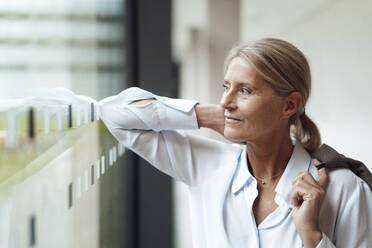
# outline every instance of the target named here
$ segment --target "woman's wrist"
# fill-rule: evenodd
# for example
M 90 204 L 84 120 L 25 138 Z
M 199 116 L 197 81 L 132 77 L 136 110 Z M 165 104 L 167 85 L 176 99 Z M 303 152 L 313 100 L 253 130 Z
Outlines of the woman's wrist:
M 322 239 L 322 232 L 320 231 L 305 231 L 303 232 L 299 232 L 303 245 L 304 248 L 314 248 L 319 244 Z
M 223 108 L 219 105 L 213 104 L 201 104 L 197 103 L 194 108 L 196 113 L 199 128 L 201 127 L 210 128 L 222 134 L 223 134 L 224 122 L 224 112 Z

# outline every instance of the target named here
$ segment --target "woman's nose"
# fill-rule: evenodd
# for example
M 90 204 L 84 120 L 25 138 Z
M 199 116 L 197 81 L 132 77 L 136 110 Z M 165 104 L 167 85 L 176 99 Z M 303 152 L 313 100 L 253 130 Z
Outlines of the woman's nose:
M 236 108 L 236 104 L 235 97 L 233 93 L 234 92 L 228 91 L 230 92 L 225 92 L 222 97 L 220 103 L 223 108 L 233 109 Z

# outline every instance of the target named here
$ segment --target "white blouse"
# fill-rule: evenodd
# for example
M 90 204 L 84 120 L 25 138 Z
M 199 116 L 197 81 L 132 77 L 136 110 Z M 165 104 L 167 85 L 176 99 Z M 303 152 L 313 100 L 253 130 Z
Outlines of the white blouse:
M 229 144 L 190 134 L 184 130 L 198 128 L 194 106 L 196 101 L 160 97 L 139 88 L 129 88 L 116 95 L 100 100 L 100 117 L 119 142 L 142 157 L 158 169 L 175 179 L 183 182 L 189 186 L 193 248 L 242 247 L 256 248 L 261 247 L 303 247 L 292 218 L 292 205 L 289 201 L 293 178 L 300 172 L 308 170 L 317 179 L 317 170 L 313 164 L 309 155 L 300 143 L 294 143 L 295 148 L 286 168 L 275 189 L 275 201 L 278 206 L 264 221 L 257 226 L 252 210 L 253 203 L 258 194 L 256 179 L 249 173 L 245 147 L 237 144 Z M 329 183 L 319 217 L 323 237 L 317 248 L 333 247 L 344 248 L 363 248 L 372 247 L 371 231 L 372 215 L 372 193 L 366 183 L 347 169 L 338 169 L 329 172 Z M 155 101 L 142 105 L 128 105 L 134 100 L 155 98 Z

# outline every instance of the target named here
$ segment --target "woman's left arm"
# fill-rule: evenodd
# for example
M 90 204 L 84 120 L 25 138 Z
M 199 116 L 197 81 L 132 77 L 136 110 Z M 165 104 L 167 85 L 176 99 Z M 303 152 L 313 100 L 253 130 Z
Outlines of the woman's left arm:
M 331 241 L 321 230 L 319 226 L 319 216 L 320 210 L 325 193 L 324 190 L 328 182 L 328 177 L 325 172 L 325 168 L 319 171 L 319 179 L 316 181 L 309 172 L 304 172 L 298 175 L 293 181 L 293 185 L 291 195 L 291 201 L 294 206 L 293 213 L 293 217 L 296 228 L 302 240 L 304 247 L 323 248 L 340 248 L 348 248 L 352 247 L 365 248 L 369 248 L 372 243 L 372 214 L 370 209 L 372 209 L 372 192 L 364 181 L 352 174 L 348 175 L 344 178 L 337 178 L 337 180 L 345 180 L 341 183 L 336 185 L 329 185 L 327 192 L 330 193 L 332 198 L 338 202 L 337 213 L 337 221 L 334 230 L 334 234 Z M 333 192 L 336 186 L 338 191 Z M 313 160 L 315 165 L 319 163 Z
M 324 190 L 328 182 L 328 177 L 324 167 L 318 171 L 319 177 L 316 181 L 309 172 L 301 172 L 293 181 L 291 196 L 291 201 L 294 207 L 292 216 L 296 227 L 296 229 L 300 236 L 304 247 L 307 248 L 315 248 L 322 241 L 323 236 L 319 226 L 319 215 L 322 202 L 325 194 Z M 319 161 L 313 160 L 315 165 L 319 165 Z
M 329 193 L 333 192 L 331 198 L 337 198 L 339 201 L 337 212 L 337 221 L 334 229 L 333 242 L 336 244 L 337 248 L 347 248 L 351 247 L 362 248 L 370 248 L 372 243 L 372 192 L 366 182 L 365 182 L 350 172 L 349 178 L 344 177 L 336 178 L 339 180 L 345 180 L 343 184 L 338 186 L 339 187 L 338 194 L 333 194 L 338 191 L 328 190 Z

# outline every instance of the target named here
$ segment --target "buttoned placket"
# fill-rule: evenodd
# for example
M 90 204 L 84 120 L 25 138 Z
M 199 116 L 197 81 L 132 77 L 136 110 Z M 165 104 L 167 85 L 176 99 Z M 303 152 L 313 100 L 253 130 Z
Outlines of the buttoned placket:
M 277 203 L 278 207 L 271 213 L 257 226 L 257 225 L 253 211 L 253 205 L 258 195 L 257 182 L 254 178 L 250 183 L 245 185 L 242 191 L 237 194 L 242 193 L 245 199 L 247 210 L 250 214 L 251 222 L 250 220 L 251 226 L 251 231 L 256 234 L 255 245 L 257 245 L 253 247 L 261 247 L 260 236 L 260 230 L 268 228 L 272 228 L 282 223 L 285 219 L 289 217 L 291 210 L 280 198 L 277 194 L 275 197 L 275 202 Z
M 256 223 L 255 218 L 253 211 L 253 204 L 258 195 L 257 185 L 257 181 L 253 180 L 250 184 L 246 184 L 243 189 L 243 195 L 245 199 L 245 201 L 247 205 L 247 210 L 250 214 L 251 219 L 250 223 L 251 223 L 252 230 L 256 235 L 255 234 L 256 239 L 255 240 L 256 246 L 254 247 L 260 247 L 260 242 L 259 231 Z
M 288 218 L 291 212 L 291 207 L 277 192 L 273 201 L 279 206 L 271 213 L 257 226 L 257 225 L 253 211 L 253 205 L 258 195 L 257 184 L 257 180 L 252 176 L 248 170 L 248 164 L 245 149 L 242 150 L 239 161 L 239 165 L 237 169 L 237 178 L 234 178 L 234 180 L 238 180 L 238 183 L 244 183 L 244 184 L 240 191 L 234 192 L 238 195 L 243 193 L 244 200 L 246 204 L 247 210 L 251 219 L 250 222 L 251 230 L 248 230 L 252 233 L 256 233 L 255 238 L 254 247 L 261 247 L 260 236 L 260 230 L 268 228 L 272 228 L 279 225 Z
M 249 224 L 250 230 L 246 230 L 250 233 L 255 233 L 255 239 L 247 241 L 251 244 L 246 247 L 260 247 L 260 241 L 259 232 L 256 223 L 253 211 L 253 204 L 258 194 L 257 186 L 257 182 L 248 170 L 247 155 L 246 150 L 243 148 L 238 161 L 237 176 L 239 178 L 233 178 L 239 180 L 238 186 L 241 187 L 239 184 L 244 184 L 241 190 L 235 192 L 236 196 L 244 197 L 244 201 L 246 205 L 246 210 L 249 214 L 250 219 Z

